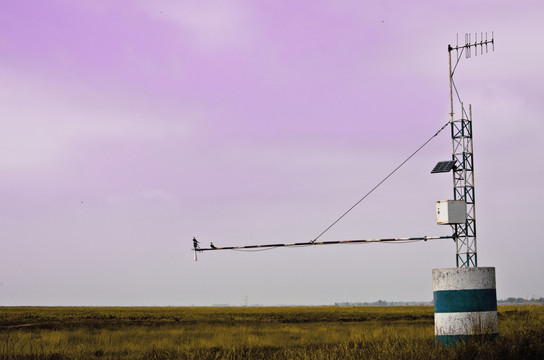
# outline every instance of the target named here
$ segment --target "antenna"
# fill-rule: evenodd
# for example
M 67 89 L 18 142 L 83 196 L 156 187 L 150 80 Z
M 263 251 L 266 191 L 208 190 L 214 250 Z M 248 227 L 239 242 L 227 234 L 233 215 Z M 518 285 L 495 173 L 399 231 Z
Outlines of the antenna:
M 488 53 L 488 45 L 491 44 L 491 50 L 494 51 L 494 31 L 491 35 L 491 40 L 488 40 L 488 32 L 485 33 L 485 41 L 484 39 L 484 35 L 483 31 L 480 35 L 480 40 L 478 43 L 478 34 L 474 32 L 474 42 L 472 42 L 472 33 L 465 33 L 465 45 L 459 46 L 458 41 L 458 33 L 456 39 L 456 46 L 454 47 L 448 44 L 448 50 L 450 54 L 455 49 L 457 56 L 460 52 L 458 51 L 465 52 L 465 58 L 471 58 L 472 51 L 473 49 L 476 57 L 479 49 L 482 56 L 483 52 L 485 46 L 485 52 Z M 458 57 L 457 63 L 459 60 L 459 55 Z
M 478 42 L 478 33 L 474 33 L 474 43 L 470 32 L 465 34 L 465 45 L 459 46 L 458 42 L 458 34 L 455 48 L 448 44 L 449 62 L 450 107 L 450 117 L 452 144 L 453 180 L 454 200 L 464 201 L 466 205 L 466 222 L 451 224 L 456 245 L 456 267 L 477 267 L 476 217 L 474 178 L 473 143 L 472 128 L 472 108 L 470 104 L 467 112 L 454 82 L 454 75 L 463 53 L 467 59 L 471 58 L 472 52 L 477 56 L 479 50 L 483 56 L 484 47 L 487 54 L 489 47 L 494 52 L 494 32 L 490 33 L 492 38 L 488 41 L 488 33 L 481 33 Z M 460 118 L 455 119 L 455 104 L 460 108 Z M 452 54 L 455 50 L 456 62 L 452 67 Z M 454 90 L 457 97 L 454 101 Z

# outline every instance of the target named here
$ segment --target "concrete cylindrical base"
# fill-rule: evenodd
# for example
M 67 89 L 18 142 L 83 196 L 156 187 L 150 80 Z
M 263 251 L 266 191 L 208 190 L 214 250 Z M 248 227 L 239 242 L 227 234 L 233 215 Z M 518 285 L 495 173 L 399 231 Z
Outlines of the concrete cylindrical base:
M 435 331 L 435 343 L 450 345 L 461 341 L 465 341 L 474 336 L 487 336 L 492 339 L 498 335 L 497 301 L 496 296 L 495 267 L 473 267 L 471 268 L 452 268 L 432 269 L 433 283 Z

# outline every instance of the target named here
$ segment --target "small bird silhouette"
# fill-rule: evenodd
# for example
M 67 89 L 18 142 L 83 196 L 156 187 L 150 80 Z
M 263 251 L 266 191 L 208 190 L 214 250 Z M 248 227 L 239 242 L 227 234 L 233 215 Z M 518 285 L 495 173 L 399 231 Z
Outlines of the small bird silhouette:
M 193 245 L 195 250 L 199 248 L 199 243 L 195 237 L 193 237 Z
M 216 249 L 216 248 L 213 243 L 212 241 L 210 244 L 210 246 L 212 249 Z

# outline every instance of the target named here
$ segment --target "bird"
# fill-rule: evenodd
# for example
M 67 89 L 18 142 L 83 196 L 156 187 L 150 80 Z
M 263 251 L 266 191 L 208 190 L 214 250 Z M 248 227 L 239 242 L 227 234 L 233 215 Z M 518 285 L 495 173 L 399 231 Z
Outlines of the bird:
M 195 237 L 193 237 L 193 243 L 194 249 L 198 249 L 199 247 L 199 243 Z
M 213 249 L 218 249 L 214 246 L 213 242 L 210 242 L 210 247 Z

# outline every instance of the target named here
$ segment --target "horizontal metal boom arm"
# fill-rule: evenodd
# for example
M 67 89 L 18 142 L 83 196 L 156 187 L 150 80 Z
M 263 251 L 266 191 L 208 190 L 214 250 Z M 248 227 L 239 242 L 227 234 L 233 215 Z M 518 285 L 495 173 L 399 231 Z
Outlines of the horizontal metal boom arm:
M 204 251 L 225 250 L 255 249 L 260 248 L 289 247 L 296 247 L 320 245 L 350 244 L 365 243 L 384 242 L 407 241 L 422 241 L 442 239 L 452 239 L 455 237 L 450 235 L 451 236 L 427 236 L 417 237 L 395 238 L 373 239 L 340 240 L 329 241 L 311 242 L 288 243 L 280 244 L 247 245 L 243 246 L 214 247 L 192 249 L 200 252 Z

